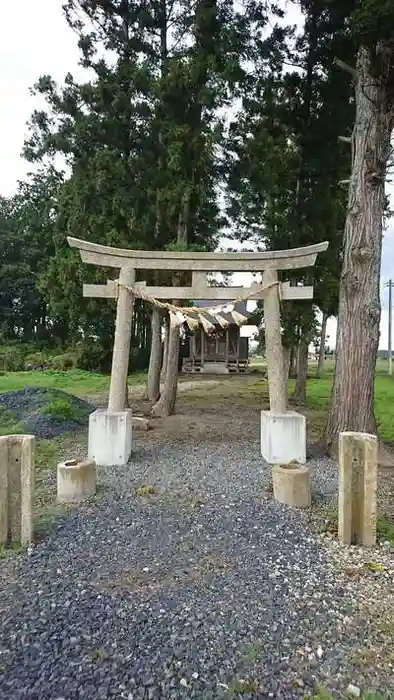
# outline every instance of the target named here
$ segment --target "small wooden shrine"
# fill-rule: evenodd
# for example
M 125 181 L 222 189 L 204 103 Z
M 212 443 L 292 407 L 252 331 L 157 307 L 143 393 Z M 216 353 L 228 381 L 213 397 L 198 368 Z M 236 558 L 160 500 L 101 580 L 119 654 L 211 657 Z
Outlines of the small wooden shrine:
M 249 338 L 240 336 L 240 326 L 233 321 L 231 314 L 221 313 L 228 322 L 228 326 L 224 328 L 215 322 L 215 331 L 207 333 L 201 325 L 189 337 L 183 350 L 182 371 L 186 373 L 196 373 L 223 374 L 245 372 L 249 366 Z M 249 316 L 246 302 L 239 302 L 235 307 L 237 312 L 245 316 Z M 212 301 L 200 301 L 195 303 L 195 307 L 202 308 L 208 308 L 212 306 Z

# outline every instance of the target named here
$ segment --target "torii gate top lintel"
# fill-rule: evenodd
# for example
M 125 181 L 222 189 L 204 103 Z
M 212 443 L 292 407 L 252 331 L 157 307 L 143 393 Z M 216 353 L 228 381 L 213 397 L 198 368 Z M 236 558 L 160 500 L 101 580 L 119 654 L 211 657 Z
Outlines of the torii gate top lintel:
M 190 252 L 168 251 L 151 251 L 116 248 L 102 245 L 72 237 L 67 237 L 70 247 L 78 249 L 83 262 L 108 267 L 120 268 L 129 266 L 135 269 L 152 269 L 204 271 L 258 272 L 266 269 L 279 270 L 306 268 L 314 265 L 318 253 L 326 251 L 328 247 L 328 241 L 303 247 L 276 251 L 236 252 L 193 252 L 192 257 Z

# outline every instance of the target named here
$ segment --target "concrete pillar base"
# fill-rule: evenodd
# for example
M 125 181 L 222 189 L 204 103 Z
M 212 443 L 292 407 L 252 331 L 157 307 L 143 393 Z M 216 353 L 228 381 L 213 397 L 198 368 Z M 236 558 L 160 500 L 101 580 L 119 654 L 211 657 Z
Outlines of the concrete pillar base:
M 105 409 L 98 409 L 90 415 L 89 424 L 88 458 L 100 466 L 121 466 L 126 465 L 130 457 L 132 446 L 132 411 L 129 409 L 117 412 L 110 412 Z
M 96 494 L 96 473 L 95 462 L 87 460 L 80 462 L 76 460 L 70 460 L 58 464 L 57 469 L 57 499 L 59 503 L 78 503 Z
M 272 469 L 273 487 L 274 497 L 278 502 L 295 507 L 302 508 L 308 508 L 311 504 L 310 476 L 307 468 L 297 464 L 281 465 L 275 465 Z
M 261 456 L 270 464 L 288 464 L 294 461 L 300 464 L 306 464 L 306 420 L 304 416 L 296 412 L 288 411 L 284 413 L 280 413 L 264 410 L 261 413 Z

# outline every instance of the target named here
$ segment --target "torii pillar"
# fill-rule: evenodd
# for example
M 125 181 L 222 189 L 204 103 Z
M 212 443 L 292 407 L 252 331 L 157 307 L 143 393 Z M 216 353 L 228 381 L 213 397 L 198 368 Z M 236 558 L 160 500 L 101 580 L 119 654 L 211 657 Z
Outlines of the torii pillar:
M 130 457 L 132 448 L 132 411 L 125 406 L 126 400 L 126 389 L 130 352 L 133 305 L 134 299 L 132 294 L 126 287 L 133 285 L 135 278 L 135 269 L 131 267 L 121 267 L 119 277 L 119 283 L 117 287 L 117 307 L 108 409 L 98 409 L 90 415 L 89 424 L 88 457 L 101 466 L 121 466 L 127 463 Z
M 305 416 L 297 412 L 287 410 L 287 384 L 285 372 L 281 332 L 280 299 L 279 294 L 278 273 L 274 270 L 266 270 L 263 274 L 263 284 L 272 285 L 266 294 L 264 301 L 265 333 L 270 409 L 261 411 L 261 427 L 260 431 L 261 449 L 261 455 L 269 464 L 278 465 L 284 465 L 294 462 L 305 465 L 306 459 L 306 421 Z

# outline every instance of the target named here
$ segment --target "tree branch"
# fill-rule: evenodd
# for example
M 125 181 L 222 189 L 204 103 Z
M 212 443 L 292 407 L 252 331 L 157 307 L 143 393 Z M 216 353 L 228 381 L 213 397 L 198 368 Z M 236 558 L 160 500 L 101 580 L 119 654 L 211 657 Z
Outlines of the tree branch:
M 336 58 L 334 60 L 334 64 L 351 74 L 351 76 L 355 79 L 357 75 L 356 69 L 340 59 Z
M 352 140 L 352 138 L 347 136 L 338 136 L 338 141 L 351 144 Z

